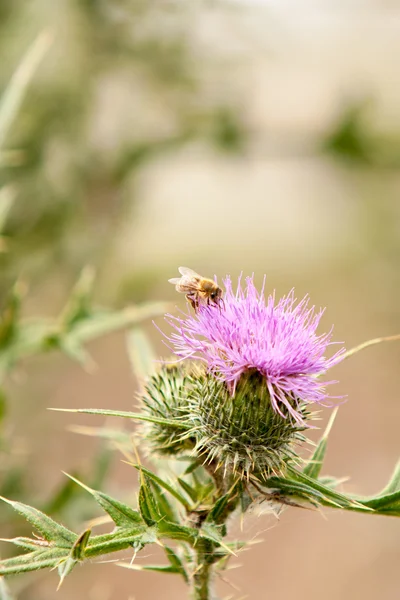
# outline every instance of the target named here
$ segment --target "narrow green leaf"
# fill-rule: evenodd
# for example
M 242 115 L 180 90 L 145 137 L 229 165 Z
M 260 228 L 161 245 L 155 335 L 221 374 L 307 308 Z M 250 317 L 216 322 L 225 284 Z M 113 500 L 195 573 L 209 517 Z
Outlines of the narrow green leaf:
M 167 521 L 179 523 L 179 516 L 175 507 L 169 500 L 165 492 L 155 481 L 151 481 L 151 484 L 157 507 L 159 512 L 162 516 L 162 519 L 166 519 Z
M 235 552 L 231 548 L 231 547 L 224 543 L 223 539 L 223 535 L 225 532 L 225 528 L 220 525 L 205 521 L 202 525 L 200 532 L 202 538 L 212 542 L 218 546 L 220 546 L 226 550 L 230 554 L 235 555 Z
M 338 411 L 337 407 L 332 413 L 327 426 L 324 433 L 317 446 L 311 458 L 306 466 L 303 470 L 303 473 L 308 476 L 317 479 L 320 473 L 325 455 L 327 446 L 328 438 L 335 419 Z
M 145 545 L 153 542 L 157 539 L 153 530 L 151 529 L 147 529 L 143 532 L 138 532 L 133 528 L 131 529 L 122 529 L 113 531 L 112 533 L 93 537 L 89 541 L 89 543 L 85 551 L 85 559 L 94 558 L 113 552 L 124 550 L 131 548 L 141 549 Z
M 48 542 L 43 542 L 43 540 L 38 539 L 34 539 L 23 537 L 17 537 L 13 538 L 0 538 L 0 541 L 13 544 L 17 546 L 21 547 L 27 550 L 36 551 L 40 546 L 43 550 L 44 545 L 49 546 Z
M 182 457 L 182 459 L 187 460 L 189 460 L 190 463 L 184 472 L 184 475 L 188 475 L 193 473 L 194 471 L 200 467 L 199 462 L 196 460 L 191 459 L 190 457 L 186 458 L 187 457 Z
M 186 583 L 189 583 L 189 578 L 182 561 L 172 548 L 165 546 L 164 548 L 167 555 L 169 561 L 171 565 L 175 570 L 174 572 L 181 574 L 184 579 Z
M 179 429 L 189 429 L 190 427 L 186 422 L 181 421 L 165 419 L 147 416 L 137 413 L 122 411 L 116 411 L 104 409 L 72 409 L 52 408 L 47 409 L 60 412 L 82 413 L 87 414 L 93 414 L 107 416 L 113 416 L 148 422 L 156 423 L 160 425 L 165 425 L 169 427 L 173 427 Z
M 397 512 L 400 511 L 400 489 L 399 491 L 372 498 L 365 500 L 361 500 L 362 504 L 382 513 L 382 511 L 393 511 Z
M 216 501 L 212 509 L 206 518 L 206 522 L 218 524 L 222 523 L 225 519 L 229 505 L 234 499 L 235 494 L 235 490 L 231 490 L 226 494 L 224 495 Z
M 140 512 L 144 520 L 149 527 L 154 526 L 162 517 L 158 509 L 150 484 L 150 479 L 141 471 L 140 475 L 141 477 L 141 483 L 139 491 L 139 497 L 138 499 Z
M 164 573 L 180 574 L 180 571 L 176 568 L 170 565 L 138 565 L 134 563 L 127 563 L 119 562 L 115 565 L 125 568 L 136 571 L 146 571 Z
M 400 490 L 400 460 L 399 460 L 389 481 L 389 482 L 385 488 L 380 492 L 379 496 L 384 496 Z
M 4 147 L 4 143 L 14 119 L 19 110 L 28 86 L 41 61 L 48 50 L 52 41 L 52 36 L 47 32 L 42 32 L 36 39 L 24 56 L 13 76 L 0 102 L 0 148 Z
M 350 497 L 340 493 L 325 486 L 316 480 L 297 470 L 289 466 L 289 473 L 298 481 L 306 485 L 315 491 L 320 493 L 328 501 L 330 501 L 342 507 L 350 507 L 367 510 L 367 508 L 362 505 L 357 501 Z
M 90 529 L 83 532 L 78 538 L 74 544 L 71 551 L 71 558 L 77 561 L 82 561 L 85 557 L 85 553 L 91 533 Z
M 94 490 L 88 486 L 87 486 L 72 476 L 65 473 L 69 478 L 91 494 L 99 505 L 107 512 L 117 526 L 128 528 L 137 527 L 144 524 L 139 512 L 133 509 L 127 505 L 113 498 L 102 492 Z
M 77 323 L 74 328 L 74 334 L 77 340 L 83 343 L 107 334 L 113 332 L 131 327 L 145 320 L 165 313 L 168 309 L 168 304 L 159 302 L 154 302 L 135 306 L 131 306 L 117 312 L 102 311 L 98 310 L 92 312 L 90 319 Z
M 52 568 L 56 566 L 62 558 L 68 556 L 69 552 L 68 548 L 49 548 L 45 550 L 37 550 L 33 552 L 8 559 L 0 561 L 0 575 L 4 576 L 19 573 L 33 571 L 45 568 Z
M 128 463 L 135 468 L 149 477 L 153 481 L 167 491 L 177 500 L 184 506 L 186 510 L 190 511 L 190 506 L 184 497 L 174 488 L 160 477 L 148 469 L 139 464 L 133 463 Z
M 157 525 L 158 536 L 161 540 L 165 538 L 185 542 L 193 546 L 196 542 L 198 538 L 198 530 L 193 528 L 169 522 L 165 520 L 161 520 Z
M 188 483 L 182 478 L 178 477 L 177 480 L 183 489 L 193 502 L 197 503 L 199 501 L 198 492 L 197 490 Z
M 155 356 L 149 340 L 147 336 L 142 329 L 134 328 L 127 333 L 127 347 L 131 365 L 133 371 L 138 380 L 142 382 L 148 377 L 155 372 Z
M 57 591 L 58 591 L 63 583 L 67 575 L 69 575 L 72 571 L 78 562 L 76 559 L 72 558 L 72 556 L 68 556 L 65 560 L 61 560 L 58 564 L 58 572 L 60 579 L 59 586 L 58 584 Z
M 43 536 L 48 541 L 56 542 L 57 546 L 62 547 L 70 548 L 72 544 L 76 541 L 77 535 L 55 521 L 40 511 L 23 503 L 11 501 L 5 498 L 1 497 L 0 498 L 5 502 L 11 506 L 14 510 L 20 514 L 36 528 Z

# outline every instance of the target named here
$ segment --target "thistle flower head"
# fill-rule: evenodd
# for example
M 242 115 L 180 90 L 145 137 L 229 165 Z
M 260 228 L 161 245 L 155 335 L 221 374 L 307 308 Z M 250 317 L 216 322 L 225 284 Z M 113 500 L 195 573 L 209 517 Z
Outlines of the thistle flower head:
M 237 289 L 233 290 L 231 280 L 228 276 L 224 281 L 225 290 L 223 307 L 200 306 L 196 314 L 189 313 L 183 317 L 167 316 L 167 320 L 175 330 L 168 338 L 172 350 L 183 359 L 199 359 L 204 361 L 210 373 L 225 384 L 232 397 L 243 377 L 250 373 L 258 372 L 268 393 L 273 410 L 283 418 L 290 418 L 299 424 L 305 424 L 301 405 L 311 403 L 330 405 L 333 397 L 328 395 L 325 387 L 335 382 L 321 380 L 321 376 L 331 367 L 340 361 L 344 351 L 343 347 L 328 359 L 324 354 L 331 343 L 332 330 L 318 335 L 316 331 L 324 311 L 309 305 L 308 296 L 297 302 L 293 290 L 276 302 L 274 293 L 265 300 L 263 290 L 258 292 L 251 277 L 246 278 L 244 287 L 239 279 Z

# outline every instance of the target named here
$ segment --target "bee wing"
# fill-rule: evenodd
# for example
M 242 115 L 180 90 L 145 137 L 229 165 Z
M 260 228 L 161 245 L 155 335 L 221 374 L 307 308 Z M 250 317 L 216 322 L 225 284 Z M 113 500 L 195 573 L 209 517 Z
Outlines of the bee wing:
M 197 279 L 201 279 L 201 276 L 193 270 L 189 268 L 180 266 L 178 269 L 179 271 L 184 277 Z
M 181 278 L 172 278 L 167 281 L 170 282 L 172 284 L 176 285 L 180 283 L 181 282 Z

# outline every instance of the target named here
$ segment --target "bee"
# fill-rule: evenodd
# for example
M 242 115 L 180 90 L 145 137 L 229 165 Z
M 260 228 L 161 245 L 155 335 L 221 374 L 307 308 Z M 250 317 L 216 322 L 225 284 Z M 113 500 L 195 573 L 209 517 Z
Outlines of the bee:
M 175 285 L 177 291 L 186 294 L 186 298 L 190 303 L 195 311 L 195 313 L 198 309 L 200 304 L 208 305 L 213 304 L 220 307 L 221 302 L 223 302 L 222 295 L 222 290 L 215 281 L 203 277 L 191 269 L 184 267 L 179 267 L 179 271 L 183 277 L 169 279 L 169 282 Z

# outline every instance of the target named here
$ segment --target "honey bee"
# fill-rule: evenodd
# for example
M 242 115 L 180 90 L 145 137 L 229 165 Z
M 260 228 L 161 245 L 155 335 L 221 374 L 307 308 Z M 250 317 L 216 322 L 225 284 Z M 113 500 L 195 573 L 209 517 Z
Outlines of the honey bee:
M 183 277 L 169 279 L 169 282 L 175 285 L 177 291 L 186 294 L 186 298 L 190 303 L 195 311 L 196 312 L 200 304 L 210 305 L 211 303 L 220 307 L 221 302 L 223 302 L 222 295 L 222 290 L 215 281 L 203 277 L 191 269 L 184 267 L 179 267 L 179 271 Z

